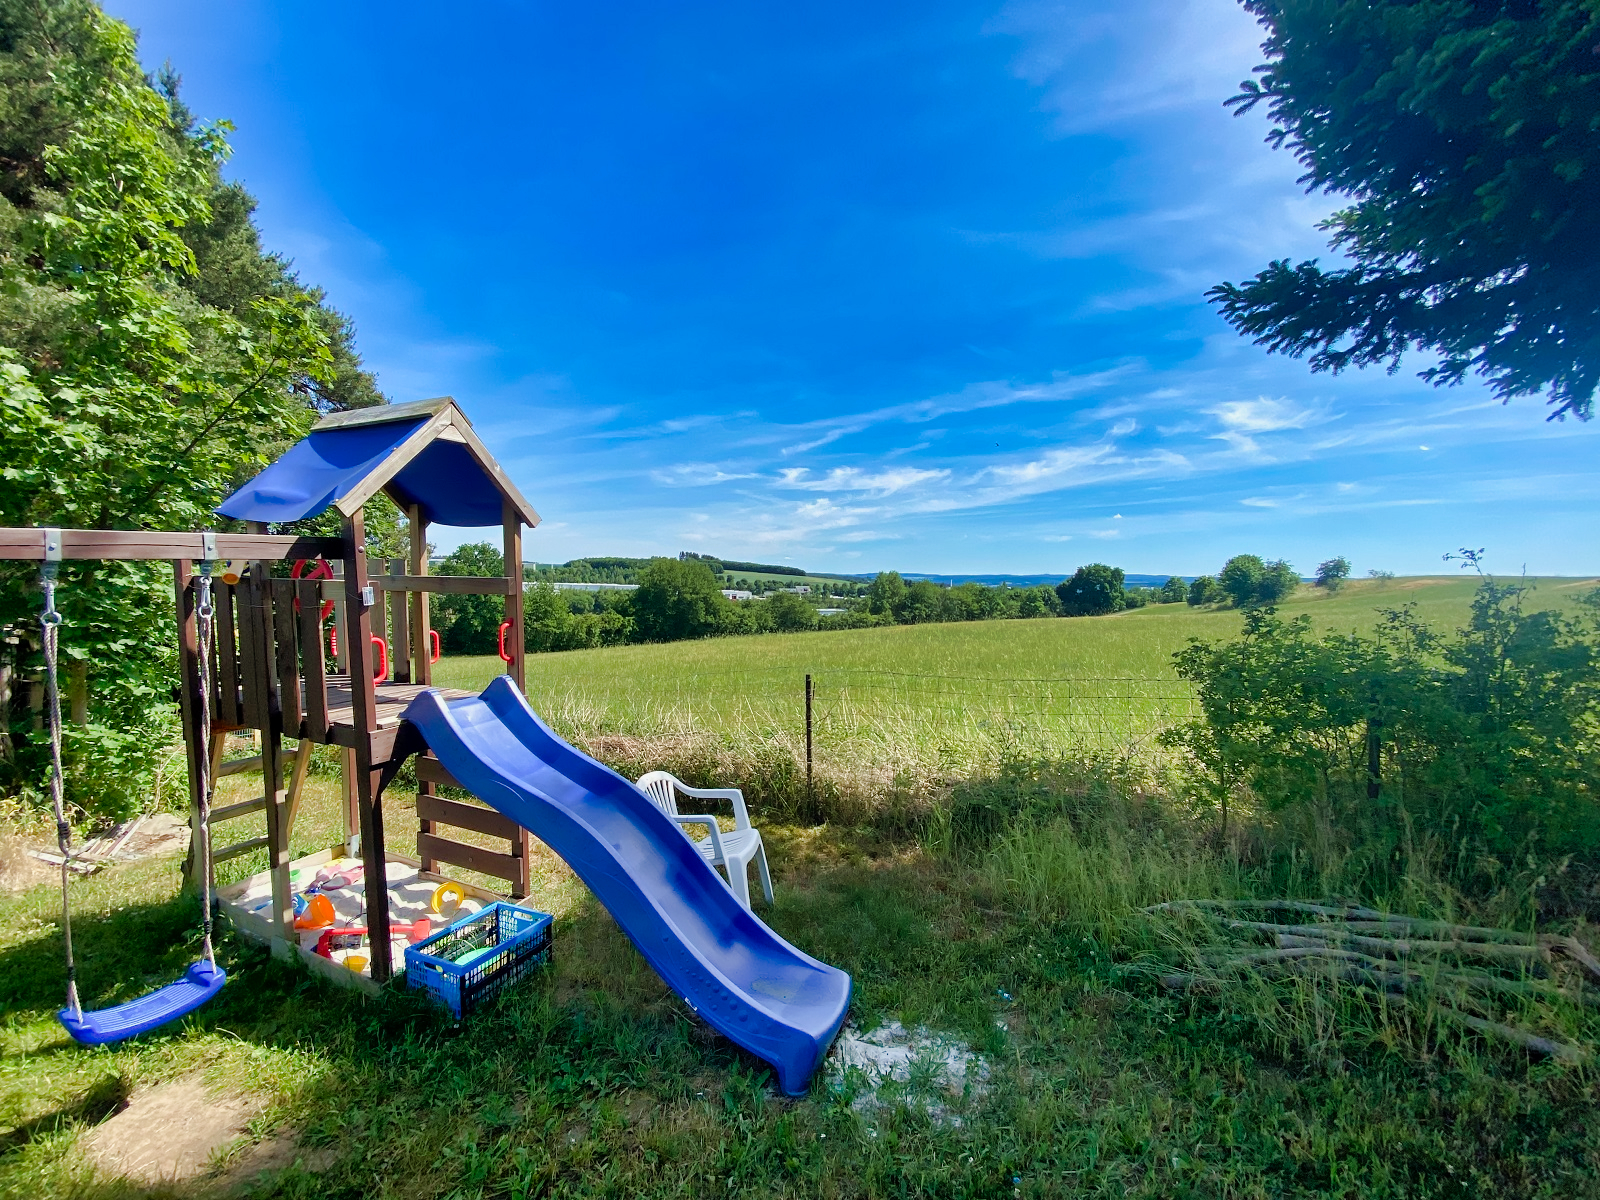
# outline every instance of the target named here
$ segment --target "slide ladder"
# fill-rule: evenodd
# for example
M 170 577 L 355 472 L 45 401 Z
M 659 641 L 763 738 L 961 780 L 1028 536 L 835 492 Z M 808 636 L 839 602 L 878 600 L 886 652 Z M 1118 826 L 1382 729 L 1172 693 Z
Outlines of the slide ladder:
M 567 862 L 601 902 L 663 980 L 711 1026 L 774 1067 L 784 1092 L 801 1095 L 845 1018 L 852 988 L 849 975 L 796 949 L 743 907 L 682 831 L 632 782 L 562 740 L 534 713 L 509 676 L 500 676 L 480 696 L 448 701 L 434 689 L 419 694 L 404 713 L 448 772 L 475 795 L 540 838 Z

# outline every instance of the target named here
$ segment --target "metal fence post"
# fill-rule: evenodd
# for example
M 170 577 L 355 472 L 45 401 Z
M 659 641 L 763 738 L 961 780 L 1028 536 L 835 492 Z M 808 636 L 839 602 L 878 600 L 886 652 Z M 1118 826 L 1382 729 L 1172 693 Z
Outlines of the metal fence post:
M 808 801 L 814 801 L 813 774 L 813 682 L 812 675 L 808 673 L 805 677 L 805 741 L 807 792 Z

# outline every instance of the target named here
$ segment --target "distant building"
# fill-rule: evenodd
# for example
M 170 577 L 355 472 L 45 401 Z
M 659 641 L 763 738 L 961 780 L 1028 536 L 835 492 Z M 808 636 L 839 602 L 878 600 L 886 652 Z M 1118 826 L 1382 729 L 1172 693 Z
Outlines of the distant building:
M 778 589 L 778 590 L 799 595 L 810 595 L 812 588 L 808 585 L 796 585 Z
M 849 611 L 841 608 L 819 608 L 817 611 L 819 616 L 826 616 L 839 615 Z
M 558 591 L 567 591 L 565 590 L 596 592 L 603 591 L 627 591 L 636 590 L 639 585 L 622 583 L 570 582 L 554 582 L 549 586 Z
M 754 594 L 750 591 L 737 589 L 722 589 L 722 594 L 730 600 L 737 601 L 743 601 L 752 599 Z

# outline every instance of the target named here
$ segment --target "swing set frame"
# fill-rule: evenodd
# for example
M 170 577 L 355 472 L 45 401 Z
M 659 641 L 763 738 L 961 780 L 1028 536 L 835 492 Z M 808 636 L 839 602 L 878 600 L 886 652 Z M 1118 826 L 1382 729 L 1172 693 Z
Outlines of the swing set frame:
M 264 849 L 272 894 L 266 921 L 236 920 L 240 932 L 267 940 L 276 955 L 303 958 L 319 969 L 325 961 L 301 952 L 293 926 L 290 838 L 313 744 L 342 748 L 346 853 L 361 855 L 372 984 L 382 984 L 393 974 L 387 859 L 399 858 L 434 876 L 446 862 L 505 881 L 513 899 L 529 894 L 532 835 L 490 808 L 439 796 L 440 786 L 459 786 L 434 757 L 403 736 L 399 715 L 412 698 L 432 684 L 433 645 L 427 597 L 435 592 L 502 595 L 506 601 L 501 637 L 505 670 L 525 692 L 522 530 L 540 518 L 492 458 L 452 398 L 331 415 L 311 432 L 348 431 L 407 422 L 416 429 L 333 503 L 341 516 L 341 537 L 270 534 L 264 521 L 246 521 L 248 533 L 0 528 L 0 559 L 163 561 L 172 563 L 181 677 L 178 692 L 190 779 L 191 826 L 198 827 L 208 780 L 259 770 L 262 794 L 210 812 L 213 825 L 264 812 L 265 833 L 221 848 L 210 855 L 212 864 Z M 440 442 L 478 471 L 480 484 L 499 497 L 505 569 L 504 577 L 436 577 L 427 572 L 428 509 L 404 490 L 402 471 Z M 385 851 L 383 792 L 400 765 L 415 754 L 417 859 Z M 408 516 L 409 555 L 371 570 L 366 546 L 364 506 L 381 490 Z M 214 633 L 209 661 L 202 670 L 196 624 L 197 564 L 227 561 L 239 572 L 236 585 L 214 577 Z M 256 731 L 261 753 L 231 762 L 224 759 L 225 736 L 234 731 Z M 328 560 L 335 578 L 290 578 L 281 563 Z M 322 613 L 331 600 L 337 648 L 330 654 Z M 199 887 L 193 837 L 185 881 Z M 444 835 L 453 828 L 479 834 L 472 843 Z M 368 981 L 341 970 L 331 977 L 359 985 Z M 483 836 L 506 843 L 505 852 L 482 846 Z M 299 739 L 291 758 L 284 753 L 284 738 Z M 380 641 L 388 652 L 380 665 L 373 646 Z M 443 688 L 448 699 L 473 694 Z

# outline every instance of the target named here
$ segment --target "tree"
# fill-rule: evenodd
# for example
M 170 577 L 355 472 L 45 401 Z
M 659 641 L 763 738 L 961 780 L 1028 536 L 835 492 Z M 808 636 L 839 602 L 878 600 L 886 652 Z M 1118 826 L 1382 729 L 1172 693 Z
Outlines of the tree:
M 1274 605 L 1292 593 L 1299 581 L 1290 564 L 1280 560 L 1268 564 L 1256 555 L 1236 555 L 1227 562 L 1217 578 L 1218 585 L 1222 593 L 1237 607 L 1250 608 Z
M 778 632 L 794 632 L 816 629 L 819 619 L 817 609 L 798 594 L 779 591 L 763 602 L 773 629 Z
M 1571 0 L 1242 0 L 1266 29 L 1265 63 L 1228 103 L 1240 114 L 1264 103 L 1272 121 L 1268 143 L 1289 146 L 1306 169 L 1305 184 L 1352 201 L 1325 223 L 1332 249 L 1352 261 L 1337 270 L 1279 259 L 1244 284 L 1222 283 L 1207 294 L 1234 326 L 1271 351 L 1309 357 L 1314 372 L 1385 363 L 1394 371 L 1408 348 L 1439 355 L 1421 377 L 1437 385 L 1457 384 L 1476 372 L 1502 400 L 1548 391 L 1553 417 L 1589 418 L 1600 371 L 1600 311 L 1593 302 L 1595 262 L 1600 251 L 1600 144 L 1592 133 L 1600 123 L 1600 13 L 1593 4 Z
M 722 595 L 715 574 L 701 561 L 655 558 L 640 574 L 638 587 L 632 594 L 630 605 L 638 637 L 643 641 L 662 642 L 709 636 L 721 629 L 730 602 Z
M 430 599 L 430 617 L 440 636 L 441 650 L 447 653 L 480 655 L 496 653 L 498 648 L 498 629 L 504 618 L 504 596 L 439 593 Z M 504 554 L 487 543 L 472 543 L 460 547 L 445 557 L 436 573 L 443 575 L 485 577 L 504 576 Z
M 1315 579 L 1316 585 L 1330 592 L 1336 592 L 1348 578 L 1351 572 L 1351 564 L 1345 557 L 1339 556 L 1319 564 Z
M 872 613 L 880 615 L 893 615 L 903 599 L 906 591 L 906 586 L 898 571 L 879 572 L 869 587 L 867 595 L 867 607 Z
M 213 525 L 212 506 L 307 429 L 318 409 L 382 399 L 351 380 L 338 384 L 335 324 L 352 366 L 347 324 L 258 244 L 244 193 L 221 183 L 226 124 L 197 125 L 178 102 L 175 76 L 159 91 L 139 68 L 133 32 L 86 0 L 0 0 L 0 525 L 191 529 Z M 170 736 L 170 709 L 162 702 L 173 682 L 170 573 L 156 564 L 89 562 L 62 566 L 63 655 L 87 669 L 90 725 L 68 731 L 69 786 L 77 802 L 109 815 L 145 802 L 158 757 L 146 751 Z M 0 627 L 38 628 L 33 569 L 0 564 Z M 39 779 L 40 764 L 24 754 L 12 783 Z
M 1195 607 L 1220 602 L 1225 596 L 1216 578 L 1211 576 L 1199 576 L 1189 586 L 1186 598 L 1188 605 Z
M 1069 616 L 1101 615 L 1118 611 L 1125 606 L 1124 570 L 1095 562 L 1078 568 L 1071 579 L 1062 582 L 1056 588 L 1063 614 Z
M 1160 603 L 1180 603 L 1186 600 L 1189 588 L 1180 577 L 1173 576 L 1168 578 L 1160 589 L 1159 598 Z

